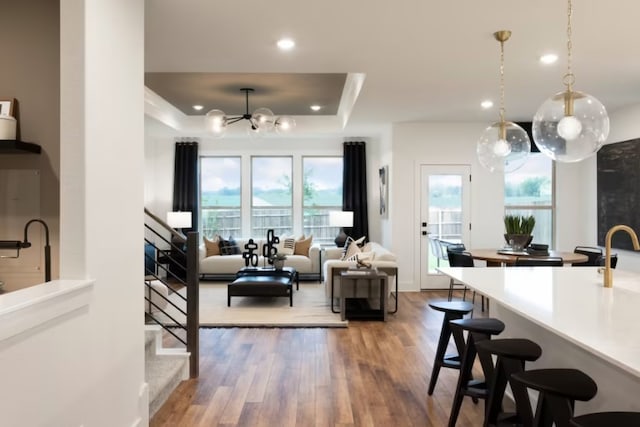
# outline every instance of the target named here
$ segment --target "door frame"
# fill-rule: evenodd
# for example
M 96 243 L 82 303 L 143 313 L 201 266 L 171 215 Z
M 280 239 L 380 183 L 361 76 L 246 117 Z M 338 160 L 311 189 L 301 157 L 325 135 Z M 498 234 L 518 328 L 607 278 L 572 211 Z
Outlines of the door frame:
M 423 267 L 422 258 L 423 258 L 422 247 L 423 239 L 421 223 L 423 219 L 422 216 L 422 171 L 423 167 L 454 168 L 464 169 L 470 178 L 472 169 L 470 164 L 450 163 L 416 162 L 415 166 L 414 199 L 414 237 L 414 269 L 417 288 L 421 290 L 436 289 L 448 289 L 449 285 L 449 281 L 444 275 L 438 274 L 427 274 L 426 279 L 427 287 L 422 282 L 423 273 L 422 269 Z M 466 200 L 466 207 L 468 214 L 468 227 L 470 227 L 472 214 L 471 198 L 471 179 L 469 179 L 468 186 L 468 193 L 462 198 Z M 472 241 L 472 229 L 468 229 L 468 237 L 464 242 L 467 247 L 471 247 Z M 428 246 L 428 241 L 425 245 Z

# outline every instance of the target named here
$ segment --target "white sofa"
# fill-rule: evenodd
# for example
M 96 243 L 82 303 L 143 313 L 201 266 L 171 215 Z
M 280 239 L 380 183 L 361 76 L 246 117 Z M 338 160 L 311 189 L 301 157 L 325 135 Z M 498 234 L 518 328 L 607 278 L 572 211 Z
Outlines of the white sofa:
M 331 298 L 332 294 L 332 286 L 334 298 L 339 298 L 340 294 L 340 273 L 346 269 L 357 265 L 356 261 L 351 261 L 341 260 L 343 253 L 343 248 L 328 248 L 324 250 L 323 277 L 326 296 Z M 389 292 L 397 292 L 397 256 L 376 242 L 369 242 L 362 249 L 361 257 L 373 267 L 388 274 Z
M 204 243 L 199 247 L 200 266 L 200 274 L 202 279 L 218 279 L 225 280 L 233 278 L 238 271 L 245 266 L 245 261 L 242 257 L 242 252 L 245 252 L 244 245 L 250 240 L 240 238 L 236 240 L 241 253 L 236 255 L 224 255 L 206 256 L 206 249 Z M 307 279 L 318 280 L 320 276 L 320 247 L 317 245 L 312 245 L 309 250 L 309 256 L 299 255 L 287 255 L 285 262 L 285 267 L 292 267 L 296 269 L 301 280 Z M 254 243 L 258 244 L 258 249 L 254 252 L 258 254 L 258 266 L 260 267 L 269 265 L 262 255 L 263 246 L 267 243 L 265 239 L 254 239 Z

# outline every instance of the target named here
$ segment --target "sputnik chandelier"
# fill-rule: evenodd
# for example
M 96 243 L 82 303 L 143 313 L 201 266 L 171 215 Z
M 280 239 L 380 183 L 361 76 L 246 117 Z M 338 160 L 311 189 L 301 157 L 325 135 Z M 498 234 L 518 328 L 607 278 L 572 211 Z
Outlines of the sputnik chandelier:
M 264 107 L 256 109 L 253 113 L 249 113 L 249 94 L 255 91 L 253 88 L 242 88 L 239 90 L 245 93 L 246 108 L 244 115 L 228 117 L 223 111 L 216 109 L 210 110 L 205 117 L 206 127 L 214 136 L 219 137 L 224 135 L 228 125 L 233 124 L 242 120 L 247 120 L 250 125 L 248 132 L 252 135 L 259 135 L 275 131 L 280 132 L 287 132 L 295 127 L 295 121 L 292 117 L 286 116 L 282 116 L 276 117 L 270 109 Z
M 530 151 L 531 145 L 529 138 L 525 130 L 515 123 L 505 120 L 504 91 L 504 43 L 511 37 L 511 31 L 507 30 L 494 32 L 495 39 L 500 42 L 500 100 L 499 121 L 486 128 L 478 141 L 476 150 L 479 162 L 487 169 L 492 172 L 513 172 L 522 166 L 526 161 Z
M 567 71 L 563 79 L 566 90 L 554 95 L 543 103 L 537 111 L 533 119 L 532 126 L 533 139 L 541 152 L 556 161 L 563 162 L 578 162 L 596 153 L 603 145 L 609 135 L 609 119 L 605 108 L 602 103 L 592 96 L 573 89 L 575 77 L 572 71 L 572 18 L 573 12 L 571 0 L 568 0 L 567 15 Z

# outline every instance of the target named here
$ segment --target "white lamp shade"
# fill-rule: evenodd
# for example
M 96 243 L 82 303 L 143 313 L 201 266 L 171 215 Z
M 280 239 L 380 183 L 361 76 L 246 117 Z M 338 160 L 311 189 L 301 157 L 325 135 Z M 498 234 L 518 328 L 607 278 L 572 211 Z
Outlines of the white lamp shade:
M 192 213 L 188 211 L 179 211 L 175 212 L 167 212 L 167 223 L 170 227 L 175 228 L 192 228 Z
M 329 211 L 329 225 L 337 227 L 353 227 L 353 211 Z

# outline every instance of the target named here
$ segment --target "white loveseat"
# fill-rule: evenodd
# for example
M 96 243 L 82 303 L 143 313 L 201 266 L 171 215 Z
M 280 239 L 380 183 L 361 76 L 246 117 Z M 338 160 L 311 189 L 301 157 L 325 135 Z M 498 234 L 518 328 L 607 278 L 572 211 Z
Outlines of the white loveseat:
M 326 297 L 340 298 L 340 273 L 349 268 L 357 265 L 356 260 L 352 261 L 342 260 L 343 252 L 343 248 L 326 248 L 324 252 L 323 275 Z M 397 276 L 398 272 L 396 255 L 376 242 L 369 242 L 362 249 L 359 258 L 370 264 L 373 267 L 388 274 L 389 292 L 397 293 Z
M 200 267 L 200 274 L 202 279 L 216 279 L 225 280 L 234 278 L 236 273 L 246 265 L 241 253 L 245 251 L 244 246 L 249 240 L 240 238 L 235 240 L 240 250 L 240 254 L 232 255 L 216 255 L 207 257 L 206 248 L 204 244 L 199 247 Z M 312 245 L 309 249 L 308 256 L 300 255 L 287 255 L 284 266 L 296 268 L 301 280 L 307 279 L 318 280 L 320 276 L 320 247 L 316 245 Z M 258 248 L 254 253 L 258 254 L 258 266 L 260 267 L 269 265 L 262 255 L 263 247 L 267 241 L 263 239 L 254 239 L 254 243 L 258 244 Z

